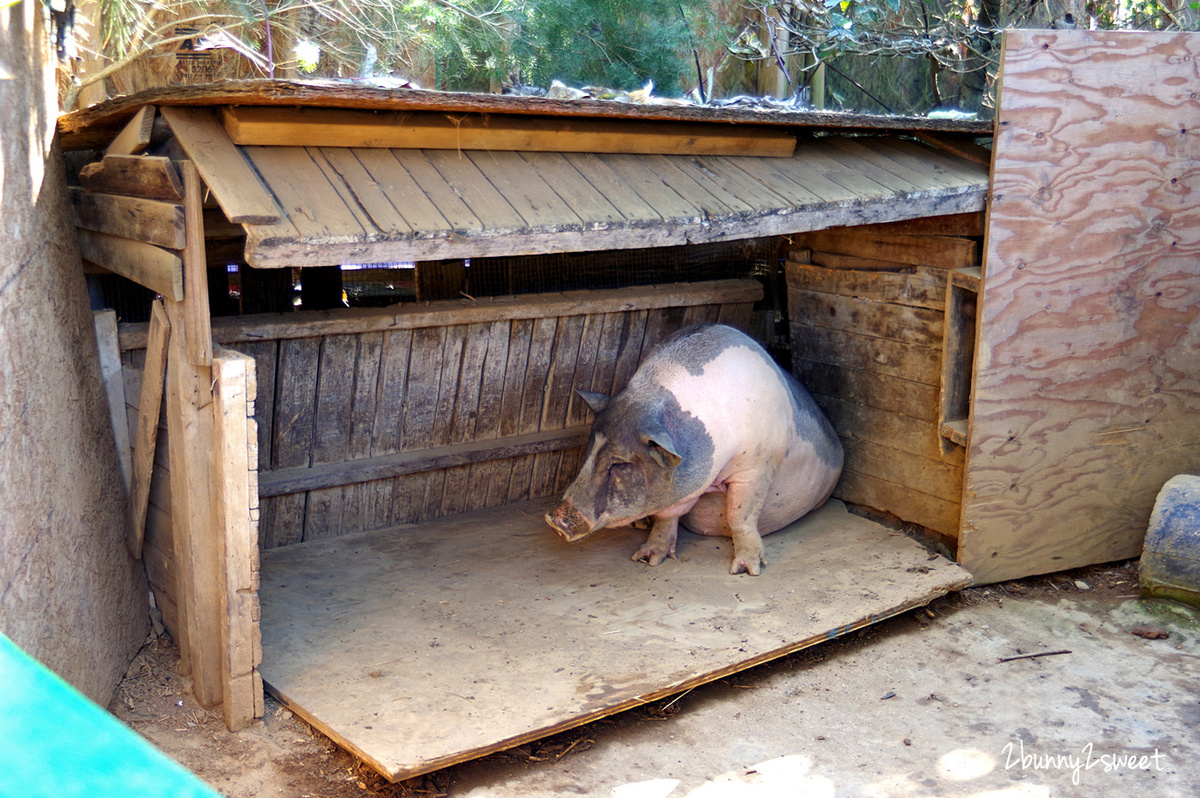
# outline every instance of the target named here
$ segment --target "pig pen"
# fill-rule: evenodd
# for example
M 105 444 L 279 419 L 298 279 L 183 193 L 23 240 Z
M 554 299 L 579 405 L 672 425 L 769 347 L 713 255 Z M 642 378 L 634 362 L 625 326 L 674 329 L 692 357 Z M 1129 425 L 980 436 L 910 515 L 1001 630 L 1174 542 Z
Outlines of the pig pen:
M 393 780 L 405 778 L 603 717 L 846 633 L 968 584 L 969 573 L 908 536 L 847 510 L 844 500 L 924 527 L 953 545 L 953 489 L 961 483 L 965 333 L 945 343 L 945 314 L 968 319 L 949 286 L 974 286 L 987 173 L 973 144 L 976 122 L 941 132 L 901 121 L 689 109 L 615 109 L 605 103 L 570 104 L 258 83 L 160 92 L 117 101 L 64 119 L 65 146 L 88 154 L 73 192 L 82 252 L 100 285 L 122 277 L 145 287 L 144 321 L 123 323 L 111 348 L 121 350 L 133 453 L 131 549 L 144 557 L 157 603 L 203 704 L 220 704 L 232 729 L 261 714 L 263 685 L 294 711 Z M 618 390 L 654 344 L 682 325 L 722 321 L 755 333 L 810 383 L 848 445 L 847 476 L 828 505 L 765 541 L 769 565 L 761 578 L 728 576 L 729 541 L 682 534 L 678 558 L 652 569 L 628 559 L 645 533 L 615 529 L 567 546 L 541 518 L 579 468 L 590 416 L 573 389 Z M 913 353 L 924 369 L 903 401 L 920 407 L 921 461 L 885 462 L 893 431 L 858 420 L 867 411 L 908 424 L 903 408 L 881 407 L 885 373 L 820 351 L 848 351 L 864 339 Z M 895 295 L 927 306 L 882 312 L 880 298 L 849 287 L 855 281 L 897 285 Z M 874 256 L 801 233 L 883 245 Z M 647 254 L 647 261 L 610 273 L 617 252 Z M 473 129 L 461 115 L 447 134 L 447 112 L 492 120 Z M 944 369 L 960 398 L 941 400 Z M 943 501 L 931 515 L 913 493 Z M 867 330 L 819 321 L 844 315 Z M 726 271 L 688 268 L 709 257 Z M 361 300 L 368 282 L 382 306 Z

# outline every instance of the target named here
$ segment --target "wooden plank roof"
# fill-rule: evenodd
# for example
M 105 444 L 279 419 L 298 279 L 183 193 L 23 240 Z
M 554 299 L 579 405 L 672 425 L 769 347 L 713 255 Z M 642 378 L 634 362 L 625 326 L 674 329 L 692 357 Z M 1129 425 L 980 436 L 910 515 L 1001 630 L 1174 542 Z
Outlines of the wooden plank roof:
M 796 129 L 957 134 L 989 137 L 994 130 L 990 120 L 916 117 L 809 110 L 783 110 L 773 107 L 705 106 L 686 104 L 634 103 L 595 99 L 566 100 L 493 94 L 381 88 L 354 81 L 318 80 L 243 80 L 206 84 L 160 87 L 124 96 L 61 116 L 57 124 L 65 150 L 105 146 L 144 105 L 220 106 L 271 106 L 295 108 L 313 107 L 393 111 L 433 111 L 454 113 L 507 114 L 577 118 L 699 122 L 731 124 L 774 125 Z
M 832 226 L 881 222 L 982 210 L 988 183 L 987 168 L 896 136 L 860 137 L 826 136 L 801 142 L 792 157 L 643 155 L 320 147 L 244 146 L 238 148 L 279 204 L 279 222 L 247 225 L 246 260 L 256 267 L 314 266 L 652 247 L 790 234 Z

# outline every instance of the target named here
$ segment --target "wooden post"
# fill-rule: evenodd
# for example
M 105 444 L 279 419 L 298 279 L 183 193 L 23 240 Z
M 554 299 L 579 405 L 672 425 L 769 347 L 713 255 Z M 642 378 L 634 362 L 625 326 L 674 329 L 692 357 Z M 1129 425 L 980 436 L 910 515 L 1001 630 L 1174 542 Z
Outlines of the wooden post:
M 212 452 L 213 494 L 215 532 L 223 551 L 224 583 L 220 646 L 221 652 L 222 711 L 228 728 L 234 731 L 244 728 L 263 713 L 263 687 L 257 668 L 262 659 L 258 599 L 258 541 L 257 434 L 253 413 L 255 390 L 255 363 L 252 358 L 230 350 L 218 349 L 213 362 L 214 392 L 214 435 Z

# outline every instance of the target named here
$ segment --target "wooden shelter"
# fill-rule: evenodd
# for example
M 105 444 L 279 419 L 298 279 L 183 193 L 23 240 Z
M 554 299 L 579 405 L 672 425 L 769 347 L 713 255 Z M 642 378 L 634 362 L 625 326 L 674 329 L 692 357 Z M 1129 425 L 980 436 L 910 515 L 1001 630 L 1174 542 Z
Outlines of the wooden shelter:
M 395 780 L 569 727 L 725 675 L 918 605 L 969 582 L 1038 573 L 1137 553 L 1136 529 L 1092 538 L 1067 531 L 1030 543 L 1063 497 L 1052 484 L 992 490 L 1024 439 L 999 405 L 1021 405 L 1010 382 L 1015 340 L 1043 341 L 1052 327 L 1021 321 L 1021 302 L 1042 301 L 1038 287 L 988 292 L 994 272 L 981 270 L 989 153 L 976 143 L 991 127 L 975 123 L 381 91 L 354 85 L 268 82 L 169 90 L 122 99 L 62 118 L 63 145 L 88 155 L 74 195 L 84 259 L 142 284 L 163 298 L 148 322 L 120 326 L 134 453 L 132 548 L 144 553 L 155 594 L 205 703 L 222 702 L 231 727 L 247 722 L 261 707 L 260 678 L 297 712 Z M 838 428 L 847 449 L 846 472 L 829 506 L 766 542 L 771 567 L 760 580 L 723 577 L 721 540 L 686 539 L 677 560 L 653 570 L 627 563 L 632 532 L 617 530 L 568 548 L 545 528 L 540 515 L 576 474 L 590 416 L 573 389 L 618 390 L 650 347 L 681 325 L 706 319 L 752 328 L 791 360 Z M 376 307 L 341 307 L 349 264 L 406 274 L 417 300 Z M 232 263 L 244 295 L 265 285 L 292 301 L 296 277 L 303 282 L 300 311 L 214 317 Z M 1008 202 L 1030 184 L 1021 149 L 1044 139 L 1016 134 L 1003 104 L 995 180 L 1015 180 Z M 988 254 L 1015 264 L 999 285 L 1031 275 L 1033 230 L 998 236 L 994 211 Z M 845 511 L 844 501 L 918 526 L 956 552 L 967 571 L 887 527 Z M 717 249 L 724 260 L 758 259 L 760 267 L 691 276 L 680 264 Z M 1073 464 L 1051 435 L 1023 448 Z M 1117 264 L 1094 275 L 1101 294 L 1128 268 Z M 1003 97 L 1036 105 L 1018 77 Z M 1056 495 L 1048 505 L 1019 502 L 1042 491 Z M 770 278 L 774 263 L 785 264 L 786 289 Z M 1171 283 L 1195 296 L 1195 275 Z M 605 268 L 626 262 L 614 288 Z M 1173 424 L 1174 410 L 1143 426 Z M 775 337 L 786 309 L 791 333 Z M 506 286 L 486 297 L 474 285 Z M 1195 408 L 1190 387 L 1178 403 Z

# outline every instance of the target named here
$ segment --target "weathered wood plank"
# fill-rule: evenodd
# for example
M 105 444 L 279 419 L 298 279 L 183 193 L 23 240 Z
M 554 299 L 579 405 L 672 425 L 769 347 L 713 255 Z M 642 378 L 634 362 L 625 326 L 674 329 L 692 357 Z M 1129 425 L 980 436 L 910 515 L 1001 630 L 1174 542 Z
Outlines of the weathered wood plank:
M 496 439 L 469 441 L 465 443 L 424 449 L 409 449 L 399 453 L 343 462 L 262 472 L 259 476 L 259 493 L 264 498 L 294 495 L 408 476 L 429 474 L 448 469 L 516 457 L 529 458 L 545 452 L 556 452 L 586 443 L 589 427 L 574 427 L 512 436 Z M 404 488 L 419 484 L 419 491 L 410 492 L 412 497 L 419 496 L 423 502 L 428 483 L 423 482 L 399 483 L 398 496 Z M 416 515 L 425 512 L 425 508 L 401 507 Z M 403 511 L 397 516 L 408 518 Z
M 183 185 L 177 170 L 169 158 L 154 156 L 124 155 L 108 155 L 100 161 L 85 165 L 80 171 L 80 182 L 85 189 L 97 193 L 118 194 L 179 202 L 183 196 Z
M 232 143 L 212 109 L 162 106 L 161 113 L 188 157 L 195 164 L 228 219 L 235 224 L 273 224 L 279 220 L 280 211 L 271 192 L 243 155 L 241 150 Z
M 349 241 L 362 238 L 366 232 L 357 218 L 338 197 L 325 175 L 313 161 L 307 150 L 300 148 L 247 147 L 243 151 L 266 182 L 287 217 L 278 221 L 284 236 L 288 235 L 287 226 L 295 229 L 299 241 Z M 271 230 L 278 225 L 267 222 L 250 227 L 250 236 L 261 234 L 259 230 Z M 351 257 L 345 262 L 356 262 Z
M 915 523 L 953 539 L 958 537 L 960 505 L 956 502 L 949 502 L 914 490 L 906 485 L 857 473 L 845 469 L 833 495 L 846 503 L 858 504 L 892 513 L 911 523 Z
M 203 211 L 203 186 L 197 169 L 192 161 L 182 161 L 179 165 L 184 187 L 183 201 L 187 242 L 182 254 L 184 269 L 184 295 L 182 305 L 185 324 L 182 331 L 186 351 L 191 363 L 198 366 L 207 366 L 211 365 L 213 344 L 211 330 L 210 302 L 207 278 L 207 261 L 205 253 Z
M 482 441 L 494 440 L 499 436 L 502 416 L 509 352 L 510 323 L 505 321 L 490 322 L 488 337 L 488 346 L 482 374 L 475 440 Z M 491 506 L 492 495 L 491 483 L 508 474 L 507 464 L 502 461 L 493 460 L 480 464 L 473 464 L 470 468 L 466 501 L 467 506 L 476 509 Z
M 340 335 L 321 338 L 313 424 L 314 429 L 311 461 L 313 465 L 345 462 L 349 451 L 357 345 L 357 337 L 353 335 Z M 303 540 L 312 540 L 341 534 L 343 491 L 336 489 L 313 490 L 308 497 L 304 523 Z
M 346 457 L 351 461 L 371 457 L 375 419 L 377 414 L 377 403 L 381 397 L 381 374 L 384 333 L 367 333 L 356 336 L 357 341 L 350 425 Z M 375 528 L 369 521 L 374 504 L 372 494 L 375 489 L 362 485 L 344 488 L 340 535 Z
M 185 349 L 184 310 L 178 302 L 168 301 L 164 304 L 172 332 L 168 345 L 167 395 L 172 513 L 174 555 L 178 576 L 178 594 L 174 597 L 182 620 L 177 630 L 181 653 L 192 680 L 197 700 L 205 707 L 215 706 L 222 698 L 221 661 L 223 651 L 212 642 L 221 640 L 222 575 L 224 566 L 213 534 L 212 476 L 209 459 L 213 449 L 212 368 L 191 363 Z
M 128 196 L 92 193 L 72 186 L 70 195 L 77 227 L 170 249 L 181 250 L 186 244 L 184 210 L 179 204 Z
M 137 559 L 141 558 L 155 457 L 166 368 L 169 325 L 161 300 L 152 302 L 149 337 L 140 391 L 130 495 L 130 508 L 131 522 L 128 530 L 127 541 L 130 552 Z
M 585 222 L 572 209 L 518 153 L 501 151 L 469 152 L 465 154 L 499 191 L 511 207 L 518 212 L 527 226 L 551 226 L 565 229 L 570 227 L 581 228 Z
M 699 154 L 752 154 L 759 157 L 788 157 L 795 147 L 795 138 L 786 131 L 745 125 L 735 127 L 710 124 L 584 120 L 564 118 L 549 119 L 502 115 L 455 115 L 436 113 L 367 113 L 353 110 L 309 108 L 302 111 L 264 107 L 233 107 L 224 109 L 224 124 L 233 140 L 239 144 L 282 146 L 318 146 L 330 141 L 345 142 L 344 146 L 386 148 L 511 151 L 588 152 Z
M 1200 125 L 1200 105 L 1189 95 L 1200 53 L 1200 38 L 1190 34 L 1077 30 L 1013 30 L 1005 33 L 986 265 L 970 433 L 971 447 L 960 556 L 981 583 L 1138 556 L 1157 493 L 1171 475 L 1196 471 L 1200 448 L 1200 270 L 1200 173 L 1196 169 L 1195 129 Z
M 558 153 L 520 153 L 527 167 L 537 173 L 572 210 L 582 222 L 585 228 L 606 226 L 623 221 L 625 217 L 621 210 L 608 199 L 564 156 Z
M 913 273 L 898 272 L 852 271 L 821 267 L 789 260 L 784 264 L 789 287 L 855 297 L 881 302 L 943 310 L 945 305 L 946 274 L 943 270 L 914 268 Z
M 961 466 L 965 462 L 964 452 L 956 449 L 944 455 L 940 443 L 940 429 L 936 422 L 925 421 L 878 408 L 858 404 L 849 397 L 832 397 L 814 394 L 816 400 L 840 435 L 881 444 L 928 459 L 941 461 Z
M 796 357 L 839 366 L 863 369 L 924 384 L 936 386 L 941 382 L 941 353 L 940 348 L 917 346 L 886 339 L 809 326 L 794 329 L 792 348 Z
M 544 527 L 545 502 L 444 519 L 411 529 L 271 551 L 263 561 L 264 678 L 290 708 L 395 781 L 545 736 L 725 676 L 910 609 L 969 582 L 965 572 L 910 539 L 846 511 L 834 501 L 789 529 L 766 537 L 768 575 L 755 580 L 728 580 L 728 542 L 684 534 L 671 570 L 641 568 L 626 561 L 645 534 L 619 529 L 568 547 Z M 763 623 L 763 609 L 773 605 L 781 586 L 797 612 L 776 611 Z M 603 617 L 616 609 L 653 623 L 612 623 Z M 371 690 L 347 690 L 348 677 L 370 684 Z M 429 563 L 468 562 L 472 567 L 430 568 Z M 396 596 L 420 596 L 397 612 Z M 446 701 L 452 695 L 474 696 L 470 701 Z M 662 611 L 668 595 L 675 610 Z
M 886 375 L 870 370 L 834 365 L 793 357 L 793 371 L 797 377 L 811 392 L 836 397 L 850 397 L 857 403 L 931 422 L 938 422 L 938 387 Z
M 533 322 L 530 338 L 527 366 L 524 378 L 518 421 L 518 431 L 522 434 L 531 434 L 539 430 L 553 355 L 553 344 L 559 319 L 538 319 Z M 534 456 L 527 456 L 515 461 L 509 482 L 508 502 L 529 499 L 532 483 Z
M 250 456 L 255 435 L 253 419 L 246 416 L 254 397 L 254 359 L 228 350 L 220 350 L 213 359 L 213 446 L 211 454 L 213 472 L 214 529 L 223 553 L 222 572 L 221 639 L 222 713 L 228 729 L 237 731 L 248 726 L 262 714 L 262 691 L 255 678 L 261 659 L 258 594 L 259 580 L 258 532 L 251 508 L 257 506 L 257 497 L 251 495 L 256 485 L 251 475 L 257 464 Z
M 320 345 L 319 339 L 295 339 L 279 342 L 271 451 L 273 469 L 305 467 L 311 465 L 316 401 L 316 390 Z M 299 542 L 303 537 L 306 495 L 281 497 L 264 506 L 261 535 L 265 548 Z M 260 488 L 266 476 L 265 472 L 260 474 Z
M 504 196 L 481 171 L 478 166 L 463 153 L 440 150 L 430 150 L 422 152 L 445 182 L 462 200 L 479 220 L 484 230 L 499 231 L 516 231 L 528 226 L 520 214 Z
M 137 111 L 121 131 L 112 141 L 105 150 L 105 155 L 139 155 L 149 146 L 154 124 L 156 109 L 154 105 L 145 105 Z
M 110 423 L 114 436 L 113 443 L 120 465 L 123 489 L 128 496 L 132 475 L 131 450 L 126 408 L 125 383 L 119 346 L 115 310 L 93 310 L 93 322 L 99 348 L 100 367 L 110 412 Z
M 442 368 L 442 353 L 447 333 L 446 328 L 421 328 L 413 332 L 401 433 L 403 451 L 433 447 L 434 437 L 433 430 L 436 417 Z M 392 513 L 399 523 L 419 520 L 424 512 L 426 490 L 430 475 L 423 471 L 398 480 L 392 495 Z
M 88 230 L 77 230 L 77 238 L 81 257 L 135 282 L 169 299 L 176 301 L 182 300 L 184 293 L 183 261 L 177 254 L 151 245 Z
M 955 505 L 961 504 L 963 477 L 963 467 L 961 463 L 949 463 L 912 454 L 882 443 L 865 440 L 855 437 L 842 436 L 845 458 L 845 468 L 862 475 L 893 483 L 913 491 L 932 496 Z M 912 520 L 894 507 L 880 507 L 907 520 Z
M 947 269 L 958 269 L 979 265 L 978 245 L 973 239 L 948 236 L 891 235 L 876 233 L 856 233 L 852 227 L 844 230 L 809 232 L 798 238 L 798 243 L 811 249 L 877 260 L 920 266 L 929 266 Z
M 583 330 L 587 316 L 575 316 L 559 320 L 556 331 L 551 355 L 552 359 L 547 378 L 539 427 L 543 431 L 562 429 L 565 425 L 569 406 L 571 401 Z M 561 460 L 561 451 L 535 455 L 530 497 L 543 497 L 555 494 L 558 470 Z
M 857 298 L 799 289 L 788 289 L 788 309 L 790 318 L 796 323 L 885 339 L 925 347 L 942 348 L 945 314 L 937 310 L 887 303 L 864 301 Z
M 369 181 L 365 182 L 341 159 L 334 160 L 343 176 L 358 196 L 381 195 L 403 218 L 409 229 L 435 235 L 448 232 L 453 226 L 416 182 L 415 176 L 404 167 L 391 150 L 354 149 L 350 151 L 363 168 Z M 376 209 L 377 199 L 363 204 L 375 218 L 376 226 L 383 230 L 404 229 L 389 226 L 390 215 L 385 209 Z

